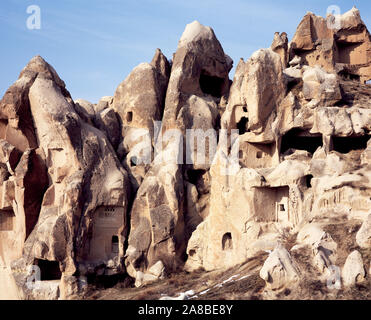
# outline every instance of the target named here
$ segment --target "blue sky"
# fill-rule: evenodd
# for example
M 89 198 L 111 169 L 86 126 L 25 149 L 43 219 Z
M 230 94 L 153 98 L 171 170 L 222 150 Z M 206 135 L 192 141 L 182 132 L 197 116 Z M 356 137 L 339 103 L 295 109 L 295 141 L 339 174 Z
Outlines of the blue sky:
M 255 50 L 270 46 L 275 31 L 287 32 L 291 39 L 300 21 L 308 10 L 325 17 L 328 5 L 338 5 L 342 13 L 351 9 L 354 5 L 361 10 L 362 18 L 367 25 L 371 27 L 371 4 L 369 0 L 356 1 L 322 0 L 301 1 L 283 0 L 228 0 L 97 0 L 0 0 L 0 37 L 2 44 L 0 52 L 0 98 L 6 90 L 18 77 L 19 73 L 32 57 L 39 54 L 53 66 L 65 82 L 74 99 L 83 98 L 95 103 L 103 96 L 113 94 L 119 84 L 138 63 L 151 61 L 156 48 L 160 48 L 169 59 L 176 50 L 177 44 L 186 24 L 196 20 L 213 28 L 226 53 L 232 57 L 236 65 L 241 57 L 247 60 Z M 41 9 L 41 30 L 28 30 L 26 26 L 28 15 L 26 10 L 29 5 L 38 5 Z

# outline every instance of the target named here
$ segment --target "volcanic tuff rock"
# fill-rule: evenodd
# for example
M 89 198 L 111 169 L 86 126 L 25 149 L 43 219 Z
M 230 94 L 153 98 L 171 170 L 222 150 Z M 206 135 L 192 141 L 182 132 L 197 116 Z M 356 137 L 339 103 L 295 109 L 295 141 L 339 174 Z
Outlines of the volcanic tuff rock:
M 356 8 L 338 18 L 329 16 L 325 19 L 308 12 L 290 43 L 286 33 L 275 33 L 271 48 L 258 50 L 249 59 L 238 62 L 233 82 L 228 78 L 234 62 L 224 51 L 213 30 L 196 21 L 186 26 L 171 63 L 158 48 L 151 62 L 138 65 L 118 87 L 113 97 L 105 96 L 96 104 L 80 99 L 74 101 L 54 69 L 40 57 L 33 58 L 0 102 L 0 279 L 6 279 L 0 297 L 32 299 L 75 299 L 83 297 L 94 284 L 103 279 L 108 282 L 119 275 L 140 286 L 162 279 L 172 272 L 203 270 L 212 271 L 233 267 L 270 253 L 256 275 L 266 282 L 263 298 L 272 298 L 315 280 L 326 285 L 334 270 L 341 270 L 342 284 L 369 286 L 370 254 L 371 178 L 371 87 L 364 82 L 371 79 L 370 35 Z M 30 286 L 35 264 L 41 272 L 40 287 Z M 333 29 L 334 19 L 340 27 Z M 194 137 L 189 129 L 198 130 Z
M 120 243 L 124 244 L 127 230 L 126 214 L 130 189 L 127 173 L 120 165 L 114 151 L 105 134 L 82 121 L 75 110 L 75 106 L 63 83 L 53 69 L 40 57 L 35 57 L 22 72 L 18 80 L 7 92 L 1 102 L 2 123 L 7 124 L 3 137 L 15 146 L 22 156 L 9 181 L 15 181 L 14 195 L 12 199 L 12 206 L 5 216 L 8 225 L 5 232 L 1 232 L 1 254 L 6 262 L 13 262 L 17 282 L 28 293 L 25 284 L 28 267 L 34 264 L 45 267 L 47 271 L 53 265 L 65 275 L 74 276 L 80 264 L 84 264 L 88 261 L 103 261 L 108 259 L 104 248 L 89 247 L 89 233 L 95 233 L 94 222 L 100 213 L 100 208 L 111 207 L 120 212 L 121 218 L 115 228 Z M 118 258 L 114 267 L 119 269 L 121 262 Z M 7 139 L 9 131 L 12 131 L 11 139 Z M 12 251 L 6 248 L 12 242 Z M 119 254 L 123 258 L 123 249 Z

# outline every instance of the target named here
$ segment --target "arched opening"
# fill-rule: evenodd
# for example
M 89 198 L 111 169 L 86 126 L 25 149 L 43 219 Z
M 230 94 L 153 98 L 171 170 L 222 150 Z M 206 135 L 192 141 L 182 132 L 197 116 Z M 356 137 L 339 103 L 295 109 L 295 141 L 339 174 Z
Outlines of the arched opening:
M 228 250 L 232 250 L 233 248 L 232 236 L 231 233 L 227 233 L 223 235 L 222 242 L 222 247 L 223 251 Z
M 367 148 L 367 144 L 371 136 L 367 135 L 363 135 L 365 136 L 341 137 L 332 136 L 332 142 L 333 150 L 341 153 L 346 154 L 354 150 L 363 150 Z
M 213 76 L 208 75 L 205 71 L 202 71 L 200 77 L 199 81 L 200 87 L 203 93 L 212 95 L 214 97 L 219 98 L 222 96 L 222 92 L 224 83 L 224 79 Z

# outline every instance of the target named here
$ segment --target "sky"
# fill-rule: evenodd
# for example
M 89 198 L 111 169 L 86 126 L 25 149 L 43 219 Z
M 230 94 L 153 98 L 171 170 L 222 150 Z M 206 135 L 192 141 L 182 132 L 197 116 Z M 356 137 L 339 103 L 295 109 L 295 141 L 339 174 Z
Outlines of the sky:
M 371 1 L 367 0 L 354 1 L 344 0 L 249 0 L 79 0 L 0 0 L 0 37 L 2 45 L 0 51 L 0 98 L 7 89 L 18 77 L 20 72 L 33 56 L 40 55 L 53 66 L 64 81 L 74 99 L 83 98 L 96 104 L 102 96 L 113 96 L 117 87 L 139 63 L 151 61 L 156 48 L 160 48 L 167 57 L 171 59 L 186 25 L 196 20 L 205 25 L 212 27 L 226 54 L 232 57 L 236 65 L 240 58 L 248 59 L 257 49 L 270 47 L 275 32 L 286 32 L 291 40 L 302 17 L 309 11 L 325 17 L 329 5 L 338 5 L 342 14 L 355 6 L 360 9 L 362 18 L 366 25 L 371 26 Z M 29 5 L 38 5 L 41 13 L 41 29 L 27 29 L 27 19 L 32 15 L 26 12 Z M 229 77 L 233 79 L 234 68 Z

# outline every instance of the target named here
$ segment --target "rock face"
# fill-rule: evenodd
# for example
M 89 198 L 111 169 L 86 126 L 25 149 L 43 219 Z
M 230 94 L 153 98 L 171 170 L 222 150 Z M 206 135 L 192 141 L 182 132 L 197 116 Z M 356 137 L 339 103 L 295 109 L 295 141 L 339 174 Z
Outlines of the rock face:
M 182 143 L 186 134 L 186 129 L 201 129 L 206 131 L 217 126 L 220 99 L 228 92 L 229 84 L 228 73 L 232 66 L 211 28 L 203 26 L 196 21 L 186 27 L 174 56 L 169 83 L 166 96 L 162 126 L 156 145 L 157 155 L 150 169 L 147 173 L 138 191 L 131 213 L 131 230 L 127 255 L 127 266 L 129 274 L 134 277 L 138 278 L 138 272 L 144 272 L 154 264 L 162 260 L 175 260 L 174 265 L 184 254 L 187 237 L 187 231 L 195 227 L 190 216 L 184 213 L 185 201 L 184 179 L 190 182 L 196 187 L 202 183 L 202 177 L 199 173 L 210 167 L 210 157 L 201 163 L 188 162 L 184 153 Z M 185 162 L 189 163 L 184 176 L 182 164 Z M 201 192 L 205 192 L 205 188 L 199 187 Z
M 345 263 L 342 274 L 343 281 L 345 286 L 349 286 L 361 283 L 365 280 L 365 274 L 366 276 L 365 269 L 363 263 L 362 255 L 357 251 L 353 251 L 348 257 Z
M 293 261 L 288 251 L 282 246 L 278 246 L 269 256 L 265 262 L 260 272 L 260 277 L 267 282 L 271 290 L 281 290 L 286 287 L 290 286 L 290 283 L 299 281 L 300 272 L 298 268 Z
M 9 142 L 3 147 L 13 143 L 21 157 L 11 177 L 2 185 L 6 187 L 14 180 L 14 193 L 10 200 L 11 206 L 5 207 L 8 211 L 1 211 L 2 219 L 7 227 L 1 234 L 2 246 L 1 254 L 7 263 L 9 254 L 16 270 L 17 283 L 21 284 L 26 293 L 32 295 L 26 288 L 27 268 L 31 265 L 38 265 L 41 270 L 41 279 L 52 280 L 60 280 L 61 274 L 73 276 L 81 264 L 106 262 L 114 256 L 116 260 L 114 268 L 120 268 L 127 228 L 126 217 L 130 187 L 127 173 L 120 165 L 112 147 L 103 133 L 81 120 L 75 110 L 75 106 L 64 84 L 52 68 L 40 57 L 35 57 L 22 72 L 18 81 L 8 90 L 0 104 L 3 122 L 7 124 L 3 138 Z M 106 228 L 105 213 L 116 217 L 120 222 Z M 118 253 L 109 252 L 112 239 L 110 232 L 118 239 Z M 15 157 L 10 152 L 11 164 L 15 166 Z M 13 130 L 12 139 L 7 139 L 9 130 Z M 19 125 L 27 120 L 28 124 Z
M 203 270 L 209 271 L 222 270 L 254 260 L 260 263 L 257 273 L 266 283 L 266 297 L 274 298 L 317 281 L 329 286 L 335 271 L 337 285 L 367 285 L 369 267 L 371 188 L 371 87 L 363 82 L 371 79 L 369 33 L 355 8 L 340 17 L 320 17 L 308 12 L 290 43 L 286 33 L 275 33 L 271 48 L 258 50 L 249 59 L 238 62 L 233 82 L 228 78 L 234 62 L 225 53 L 213 30 L 196 21 L 186 26 L 171 63 L 158 48 L 152 61 L 138 65 L 118 87 L 113 97 L 105 96 L 96 105 L 81 99 L 73 101 L 64 83 L 53 68 L 40 57 L 33 58 L 0 101 L 0 278 L 6 289 L 0 289 L 0 297 L 31 299 L 81 299 L 95 280 L 111 281 L 119 275 L 128 278 L 139 287 L 161 279 L 173 272 Z M 264 252 L 269 252 L 268 260 L 259 260 Z
M 326 19 L 315 15 L 312 13 L 307 13 L 300 24 L 290 44 L 290 55 L 292 59 L 297 54 L 310 66 L 318 65 L 329 72 L 337 71 L 344 76 L 352 78 L 359 78 L 363 83 L 371 79 L 371 57 L 370 53 L 371 39 L 367 28 L 362 20 L 358 9 L 354 8 L 340 17 L 328 16 Z
M 168 61 L 158 48 L 151 63 L 143 63 L 136 67 L 126 79 L 120 84 L 115 93 L 113 101 L 113 108 L 119 115 L 122 131 L 118 153 L 125 167 L 130 174 L 133 185 L 136 190 L 142 182 L 152 160 L 153 149 L 154 145 L 155 123 L 161 121 L 163 112 L 165 96 L 170 74 L 170 66 Z M 138 148 L 141 144 L 143 144 L 143 148 Z
M 371 213 L 366 219 L 362 225 L 356 236 L 356 241 L 358 245 L 362 248 L 369 249 L 371 248 Z

